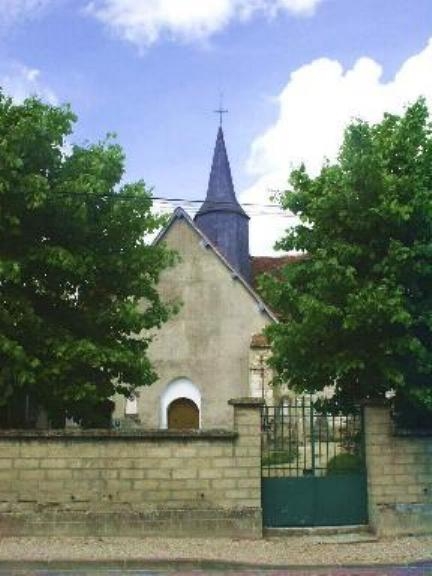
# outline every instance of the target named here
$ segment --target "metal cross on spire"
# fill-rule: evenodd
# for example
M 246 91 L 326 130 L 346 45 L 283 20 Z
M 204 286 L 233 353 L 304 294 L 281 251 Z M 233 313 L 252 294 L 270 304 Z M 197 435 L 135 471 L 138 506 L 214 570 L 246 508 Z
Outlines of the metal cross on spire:
M 221 93 L 220 96 L 219 109 L 213 111 L 215 113 L 219 114 L 219 125 L 222 126 L 223 120 L 223 114 L 229 113 L 228 112 L 228 110 L 223 108 L 223 93 Z

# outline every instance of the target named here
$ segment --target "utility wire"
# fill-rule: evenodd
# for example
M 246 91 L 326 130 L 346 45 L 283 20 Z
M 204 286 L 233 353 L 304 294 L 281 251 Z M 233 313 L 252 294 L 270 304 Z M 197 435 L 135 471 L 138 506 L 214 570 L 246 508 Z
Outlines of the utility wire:
M 296 218 L 296 215 L 289 211 L 285 211 L 280 204 L 269 204 L 261 203 L 245 202 L 243 203 L 239 203 L 249 215 L 254 216 L 274 215 L 286 218 Z M 181 198 L 174 198 L 152 197 L 156 202 L 165 206 L 171 206 L 174 204 L 180 204 L 187 205 L 191 212 L 197 212 L 199 208 L 195 205 L 204 203 L 204 200 L 189 199 Z M 211 201 L 211 205 L 226 205 L 226 202 Z
M 83 198 L 95 201 L 101 200 L 130 201 L 141 201 L 145 199 L 144 197 L 125 193 L 111 193 L 95 194 L 91 192 L 86 192 L 56 191 L 53 195 L 48 198 L 54 200 L 58 197 Z M 296 215 L 283 209 L 282 205 L 274 203 L 263 203 L 245 202 L 239 204 L 254 216 L 271 215 L 275 215 L 287 218 L 296 218 Z M 181 204 L 190 206 L 191 211 L 199 211 L 195 205 L 199 205 L 204 203 L 205 199 L 190 199 L 178 197 L 174 197 L 150 196 L 150 199 L 159 204 L 165 205 L 170 207 L 174 204 Z M 226 206 L 227 202 L 212 201 L 211 205 L 222 205 Z M 10 192 L 17 194 L 26 194 L 27 192 L 14 190 Z
M 206 200 L 196 199 L 174 198 L 168 198 L 153 196 L 151 197 L 155 200 L 175 203 L 179 202 L 191 204 L 202 204 Z M 264 208 L 282 208 L 281 204 L 268 204 L 258 203 L 246 202 L 241 204 L 241 206 L 252 207 L 256 206 Z M 214 201 L 212 199 L 211 204 L 222 204 L 226 205 L 227 203 L 226 201 L 222 202 Z
M 64 191 L 56 191 L 52 196 L 53 198 L 57 196 L 84 197 L 97 200 L 100 199 L 131 200 L 140 200 L 144 197 L 125 193 L 104 193 L 100 194 L 91 192 L 75 191 Z M 179 203 L 200 204 L 204 203 L 206 199 L 188 199 L 180 197 L 176 197 L 148 196 L 153 200 L 165 202 Z M 241 206 L 257 206 L 267 208 L 273 208 L 275 207 L 282 208 L 281 204 L 271 203 L 260 203 L 246 202 L 241 204 Z M 28 193 L 28 191 L 11 190 L 6 193 L 24 194 Z M 222 204 L 226 205 L 228 201 L 213 201 L 212 199 L 211 204 Z

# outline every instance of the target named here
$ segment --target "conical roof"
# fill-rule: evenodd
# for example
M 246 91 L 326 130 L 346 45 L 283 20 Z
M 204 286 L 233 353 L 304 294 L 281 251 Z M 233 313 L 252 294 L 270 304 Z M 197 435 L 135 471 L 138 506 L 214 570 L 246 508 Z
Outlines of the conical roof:
M 235 195 L 230 166 L 227 154 L 222 127 L 220 126 L 218 130 L 206 198 L 195 218 L 210 212 L 233 212 L 241 215 L 249 219 L 249 218 L 238 202 Z
M 222 128 L 219 126 L 214 153 L 206 198 L 194 219 L 196 225 L 200 230 L 228 261 L 233 268 L 239 272 L 245 280 L 249 282 L 250 274 L 249 243 L 249 218 L 237 201 L 234 190 L 229 162 L 226 150 Z

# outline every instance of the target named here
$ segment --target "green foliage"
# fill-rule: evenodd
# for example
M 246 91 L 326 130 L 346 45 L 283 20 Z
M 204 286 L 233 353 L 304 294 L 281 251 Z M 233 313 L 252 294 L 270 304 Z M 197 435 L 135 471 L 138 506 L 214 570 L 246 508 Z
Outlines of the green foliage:
M 392 418 L 398 429 L 414 431 L 419 430 L 432 432 L 432 411 L 424 406 L 420 406 L 416 403 L 414 403 L 408 398 L 396 398 L 393 404 L 393 409 Z
M 297 449 L 291 447 L 290 449 L 269 451 L 263 454 L 262 459 L 262 466 L 269 466 L 276 465 L 289 464 L 295 461 L 297 457 Z
M 347 128 L 338 160 L 334 165 L 327 163 L 316 178 L 308 176 L 303 167 L 293 172 L 290 181 L 292 188 L 281 197 L 284 207 L 300 216 L 301 224 L 287 233 L 278 245 L 280 249 L 301 251 L 307 257 L 286 266 L 279 277 L 263 277 L 261 289 L 268 301 L 279 313 L 281 322 L 270 327 L 267 332 L 273 347 L 272 364 L 281 380 L 300 392 L 314 392 L 335 384 L 336 394 L 333 401 L 337 408 L 345 409 L 359 400 L 384 398 L 387 391 L 394 390 L 397 400 L 407 400 L 432 412 L 432 134 L 426 104 L 421 99 L 407 109 L 402 117 L 386 114 L 381 124 L 373 125 L 358 121 Z
M 161 226 L 162 219 L 151 213 L 152 199 L 143 182 L 119 186 L 124 170 L 124 154 L 112 137 L 93 145 L 73 146 L 69 154 L 65 154 L 65 140 L 71 133 L 75 117 L 68 106 L 53 107 L 32 97 L 19 106 L 0 93 L 0 406 L 9 403 L 15 397 L 31 397 L 34 402 L 45 407 L 53 418 L 60 410 L 69 416 L 89 421 L 88 413 L 105 403 L 115 392 L 129 396 L 136 387 L 151 384 L 156 377 L 147 356 L 149 340 L 148 330 L 160 327 L 170 314 L 171 306 L 162 302 L 156 288 L 160 273 L 176 259 L 163 245 L 151 246 L 144 237 Z
M 330 459 L 327 465 L 327 475 L 336 475 L 354 472 L 362 470 L 362 463 L 360 457 L 356 455 L 348 453 L 342 453 L 337 455 Z

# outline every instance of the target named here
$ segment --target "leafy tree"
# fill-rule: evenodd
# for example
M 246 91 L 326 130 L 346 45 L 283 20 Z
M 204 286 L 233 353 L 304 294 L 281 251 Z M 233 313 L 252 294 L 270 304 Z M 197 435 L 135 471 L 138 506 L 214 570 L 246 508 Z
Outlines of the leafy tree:
M 290 179 L 291 188 L 282 195 L 283 206 L 301 217 L 301 224 L 288 231 L 278 245 L 278 249 L 302 251 L 304 257 L 284 268 L 278 277 L 263 277 L 261 288 L 267 299 L 279 313 L 281 322 L 267 329 L 273 350 L 272 364 L 281 381 L 287 382 L 298 391 L 314 392 L 335 385 L 334 405 L 344 407 L 363 399 L 381 399 L 390 390 L 394 390 L 399 406 L 413 405 L 421 409 L 425 420 L 431 421 L 432 395 L 432 131 L 425 102 L 421 99 L 406 109 L 404 116 L 386 114 L 381 123 L 372 126 L 359 120 L 348 126 L 336 164 L 326 163 L 316 178 L 309 177 L 303 167 L 293 172 Z
M 120 186 L 124 168 L 124 153 L 111 136 L 97 144 L 71 147 L 70 153 L 65 153 L 65 140 L 71 133 L 76 118 L 68 106 L 54 107 L 32 97 L 19 106 L 0 93 L 0 405 L 16 405 L 16 399 L 28 398 L 45 408 L 53 419 L 59 412 L 91 424 L 91 412 L 102 406 L 106 412 L 108 399 L 115 393 L 130 395 L 136 387 L 151 384 L 156 377 L 147 356 L 148 331 L 166 321 L 171 311 L 170 305 L 162 302 L 157 291 L 157 281 L 162 270 L 173 263 L 174 255 L 161 245 L 149 245 L 144 236 L 160 226 L 162 218 L 152 215 L 152 198 L 142 182 Z

